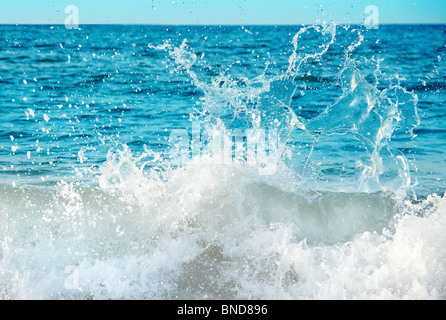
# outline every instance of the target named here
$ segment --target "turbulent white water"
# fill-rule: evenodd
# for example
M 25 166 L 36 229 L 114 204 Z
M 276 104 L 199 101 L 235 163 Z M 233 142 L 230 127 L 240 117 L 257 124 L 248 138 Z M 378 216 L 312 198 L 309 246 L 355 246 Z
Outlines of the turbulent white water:
M 62 182 L 55 190 L 1 187 L 1 197 L 8 200 L 1 208 L 0 231 L 3 235 L 0 254 L 1 298 L 58 299 L 62 298 L 95 299 L 347 299 L 444 299 L 446 284 L 446 198 L 433 195 L 417 203 L 401 202 L 388 193 L 319 193 L 303 194 L 290 188 L 289 174 L 281 170 L 273 179 L 258 175 L 257 171 L 238 166 L 196 166 L 144 175 L 128 150 L 110 158 L 103 168 L 99 188 L 83 188 Z

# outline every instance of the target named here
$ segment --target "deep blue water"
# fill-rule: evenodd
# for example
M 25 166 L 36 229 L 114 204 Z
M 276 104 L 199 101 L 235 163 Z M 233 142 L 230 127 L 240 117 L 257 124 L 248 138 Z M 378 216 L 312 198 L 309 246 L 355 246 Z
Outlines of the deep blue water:
M 148 44 L 158 45 L 167 40 L 178 46 L 186 38 L 189 46 L 200 58 L 194 67 L 201 80 L 206 83 L 223 71 L 234 79 L 238 77 L 255 78 L 263 72 L 266 63 L 270 63 L 267 73 L 278 74 L 286 70 L 293 47 L 290 42 L 300 27 L 183 27 L 149 26 L 84 26 L 79 30 L 67 29 L 63 26 L 1 26 L 0 77 L 1 84 L 0 163 L 2 180 L 8 183 L 12 180 L 35 183 L 41 178 L 55 181 L 73 174 L 73 168 L 79 166 L 78 152 L 82 149 L 88 159 L 84 165 L 102 164 L 111 143 L 125 143 L 137 152 L 145 144 L 156 151 L 170 147 L 167 138 L 173 129 L 190 127 L 189 117 L 203 93 L 186 74 L 172 73 L 175 66 L 166 53 L 151 49 Z M 379 70 L 384 78 L 399 74 L 401 86 L 417 95 L 420 124 L 414 131 L 416 137 L 409 143 L 395 131 L 393 145 L 403 150 L 407 158 L 413 161 L 413 179 L 419 180 L 417 188 L 422 195 L 445 191 L 446 159 L 445 152 L 446 124 L 444 120 L 446 31 L 444 26 L 409 26 L 382 26 L 378 29 L 362 30 L 364 39 L 352 57 L 365 78 L 372 84 L 376 64 L 369 59 L 382 59 Z M 340 96 L 340 87 L 336 80 L 343 64 L 344 52 L 348 46 L 358 41 L 357 31 L 360 27 L 351 26 L 347 31 L 338 26 L 335 43 L 320 61 L 311 61 L 296 79 L 298 88 L 291 101 L 291 107 L 299 117 L 310 118 L 320 113 Z M 324 39 L 316 34 L 302 40 L 303 52 L 315 52 Z M 332 159 L 348 156 L 349 150 L 335 144 Z
M 58 25 L 1 25 L 0 32 L 0 298 L 292 298 L 446 298 L 445 250 L 446 132 L 446 25 L 381 25 L 377 30 L 352 25 L 333 28 L 289 26 L 172 26 L 84 25 L 78 30 Z M 217 160 L 219 134 L 238 131 L 247 144 L 247 133 L 278 133 L 278 167 L 271 171 L 262 161 L 249 163 L 247 152 L 226 162 Z M 185 140 L 196 138 L 197 126 L 203 149 L 193 149 L 193 141 L 184 148 L 188 159 L 196 152 L 206 157 L 197 162 L 174 163 L 172 156 L 179 142 L 172 139 L 174 132 L 186 133 Z M 237 137 L 222 135 L 233 142 L 230 147 L 235 154 Z

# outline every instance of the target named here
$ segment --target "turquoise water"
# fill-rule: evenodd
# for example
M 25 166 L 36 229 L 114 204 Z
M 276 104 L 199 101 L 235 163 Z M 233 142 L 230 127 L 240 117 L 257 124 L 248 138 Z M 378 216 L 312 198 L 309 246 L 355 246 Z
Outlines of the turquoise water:
M 446 298 L 446 206 L 446 147 L 445 78 L 446 27 L 442 25 L 389 25 L 370 30 L 360 26 L 202 27 L 138 26 L 82 26 L 80 31 L 59 26 L 2 26 L 0 33 L 0 298 L 150 299 L 201 298 L 267 299 L 380 299 L 423 298 L 440 299 Z

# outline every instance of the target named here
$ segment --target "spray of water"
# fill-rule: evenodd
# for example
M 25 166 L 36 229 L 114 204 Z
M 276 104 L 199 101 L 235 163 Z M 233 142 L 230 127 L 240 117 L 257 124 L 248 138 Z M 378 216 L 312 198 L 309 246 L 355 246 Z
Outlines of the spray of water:
M 355 165 L 360 173 L 356 189 L 362 191 L 386 190 L 406 192 L 411 186 L 410 167 L 403 153 L 391 146 L 390 140 L 397 129 L 404 129 L 413 137 L 413 129 L 420 124 L 417 112 L 417 96 L 397 84 L 392 84 L 392 79 L 387 79 L 388 86 L 378 90 L 379 78 L 379 63 L 375 72 L 375 84 L 370 84 L 361 74 L 352 57 L 354 51 L 361 45 L 363 38 L 360 30 L 355 31 L 358 39 L 344 50 L 344 57 L 336 81 L 341 89 L 341 94 L 335 101 L 327 102 L 326 108 L 313 118 L 305 119 L 297 116 L 292 107 L 292 100 L 299 85 L 296 78 L 310 74 L 312 64 L 321 61 L 336 41 L 336 29 L 346 27 L 325 25 L 302 27 L 293 38 L 291 43 L 294 49 L 289 58 L 287 70 L 279 75 L 266 77 L 266 69 L 254 79 L 233 79 L 229 74 L 221 74 L 211 79 L 210 83 L 200 80 L 193 69 L 198 57 L 188 45 L 186 39 L 178 48 L 167 42 L 154 48 L 160 50 L 168 50 L 170 56 L 177 65 L 177 71 L 182 71 L 188 74 L 196 87 L 204 93 L 201 105 L 202 109 L 191 117 L 205 126 L 211 141 L 229 140 L 229 145 L 233 138 L 228 133 L 235 122 L 240 130 L 249 130 L 251 139 L 256 144 L 262 143 L 265 138 L 265 131 L 272 132 L 267 150 L 275 156 L 273 161 L 282 161 L 287 157 L 292 159 L 294 151 L 287 146 L 294 131 L 303 131 L 313 142 L 302 168 L 293 167 L 294 171 L 307 172 L 312 151 L 323 136 L 351 134 L 364 145 L 365 154 L 357 160 Z M 320 42 L 319 47 L 309 49 L 299 42 L 305 37 L 318 37 Z M 382 179 L 383 174 L 393 172 L 395 177 Z M 220 151 L 222 144 L 209 151 L 215 154 Z M 276 146 L 271 141 L 277 142 Z

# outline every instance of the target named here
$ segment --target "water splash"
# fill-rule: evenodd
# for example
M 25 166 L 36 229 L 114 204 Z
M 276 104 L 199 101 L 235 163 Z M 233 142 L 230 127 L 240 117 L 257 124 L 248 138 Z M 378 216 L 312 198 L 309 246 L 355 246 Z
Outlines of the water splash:
M 375 72 L 375 84 L 370 84 L 361 74 L 352 55 L 361 45 L 364 38 L 360 30 L 350 30 L 357 37 L 344 51 L 343 64 L 337 78 L 333 79 L 341 89 L 341 95 L 333 102 L 326 101 L 326 108 L 315 117 L 308 119 L 304 119 L 296 115 L 292 105 L 292 101 L 300 84 L 296 79 L 311 75 L 312 67 L 315 63 L 326 63 L 323 58 L 335 43 L 338 27 L 348 31 L 350 27 L 332 25 L 303 27 L 296 33 L 291 42 L 293 49 L 285 72 L 275 76 L 267 76 L 268 63 L 260 75 L 252 79 L 243 78 L 235 79 L 224 73 L 214 77 L 208 83 L 200 79 L 194 69 L 198 57 L 188 45 L 186 39 L 178 48 L 167 42 L 154 48 L 158 50 L 169 50 L 169 54 L 177 66 L 175 71 L 187 73 L 196 87 L 202 91 L 204 95 L 201 101 L 201 110 L 190 117 L 205 126 L 210 135 L 210 140 L 217 140 L 226 135 L 225 130 L 236 128 L 256 132 L 271 131 L 279 144 L 275 147 L 269 148 L 277 161 L 283 161 L 287 158 L 298 173 L 307 172 L 313 150 L 320 142 L 321 138 L 328 136 L 352 134 L 365 147 L 365 154 L 355 161 L 356 170 L 360 172 L 355 189 L 360 191 L 397 190 L 407 191 L 411 187 L 410 166 L 403 153 L 391 145 L 391 139 L 396 130 L 403 129 L 413 137 L 413 130 L 420 122 L 417 112 L 417 96 L 401 86 L 397 75 L 389 79 L 379 79 L 379 60 Z M 297 165 L 293 158 L 295 151 L 287 145 L 292 134 L 296 134 L 296 130 L 304 132 L 313 142 L 304 162 Z M 307 37 L 317 42 L 315 46 L 303 45 Z M 256 143 L 264 139 L 266 135 L 257 135 Z M 383 85 L 385 81 L 388 85 L 378 90 L 378 84 Z M 393 85 L 395 79 L 399 82 Z

